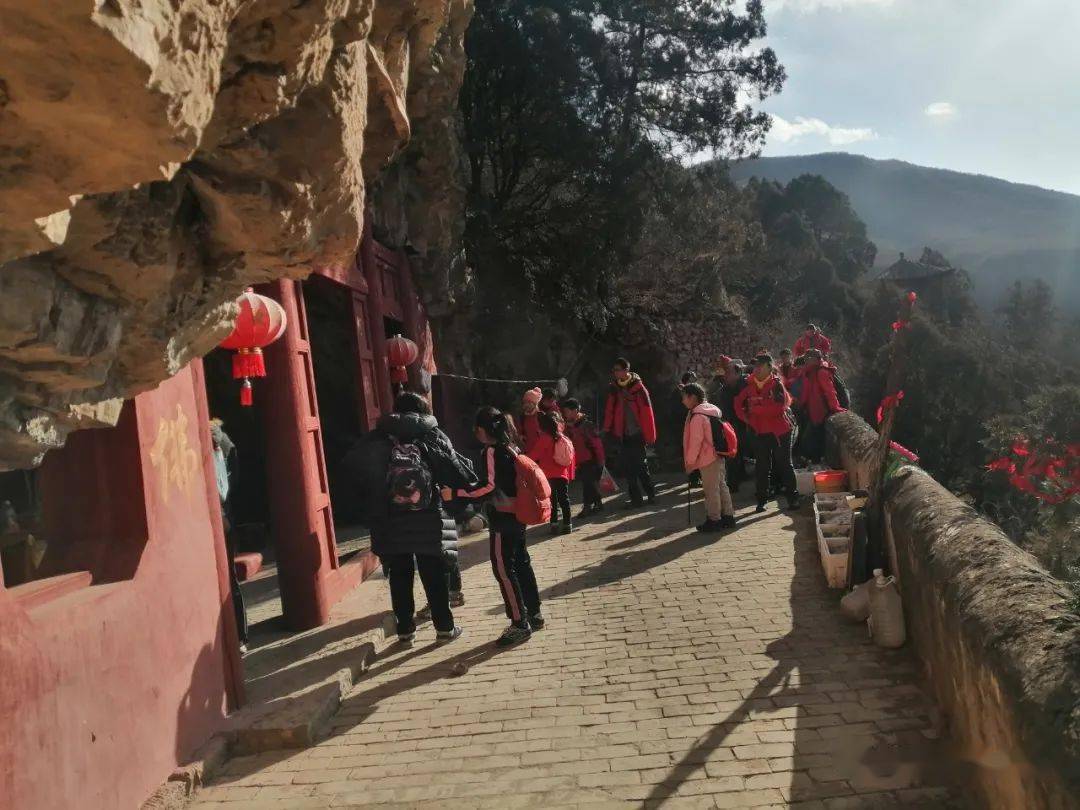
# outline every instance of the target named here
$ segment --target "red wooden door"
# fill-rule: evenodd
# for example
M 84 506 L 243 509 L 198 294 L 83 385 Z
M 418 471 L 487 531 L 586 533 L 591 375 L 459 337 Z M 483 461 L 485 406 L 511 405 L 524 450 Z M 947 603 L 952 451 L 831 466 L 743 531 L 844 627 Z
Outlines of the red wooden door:
M 306 447 L 305 456 L 313 462 L 306 465 L 307 484 L 310 488 L 310 505 L 314 513 L 313 520 L 320 542 L 326 549 L 333 568 L 338 568 L 336 544 L 321 428 L 310 345 L 306 310 L 300 281 L 290 281 L 293 287 L 298 330 L 294 353 L 302 375 L 301 382 L 306 394 L 302 401 L 306 407 L 299 424 Z
M 361 426 L 366 430 L 374 428 L 380 414 L 375 363 L 375 352 L 368 307 L 368 294 L 353 290 L 351 294 L 356 343 L 356 353 L 358 369 L 358 394 Z
M 286 623 L 293 629 L 307 629 L 327 622 L 331 605 L 327 587 L 327 576 L 340 565 L 338 561 L 305 306 L 299 281 L 283 280 L 268 286 L 265 291 L 284 307 L 289 322 L 284 336 L 265 350 L 269 377 L 257 387 L 256 397 L 264 397 L 268 449 L 268 486 L 277 552 L 279 584 Z

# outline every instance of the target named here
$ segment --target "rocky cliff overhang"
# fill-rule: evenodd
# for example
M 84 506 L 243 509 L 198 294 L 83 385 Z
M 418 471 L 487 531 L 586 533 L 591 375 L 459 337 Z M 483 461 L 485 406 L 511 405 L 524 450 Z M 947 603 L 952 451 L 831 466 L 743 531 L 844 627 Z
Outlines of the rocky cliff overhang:
M 387 202 L 402 234 L 429 273 L 450 262 L 460 210 L 455 111 L 464 62 L 463 39 L 472 0 L 88 0 L 84 3 L 0 0 L 0 469 L 31 466 L 75 428 L 115 423 L 121 400 L 154 386 L 215 346 L 231 329 L 235 297 L 246 285 L 308 274 L 313 266 L 350 262 L 358 244 L 366 188 L 391 168 L 399 191 Z M 438 202 L 428 213 L 419 202 L 424 198 Z

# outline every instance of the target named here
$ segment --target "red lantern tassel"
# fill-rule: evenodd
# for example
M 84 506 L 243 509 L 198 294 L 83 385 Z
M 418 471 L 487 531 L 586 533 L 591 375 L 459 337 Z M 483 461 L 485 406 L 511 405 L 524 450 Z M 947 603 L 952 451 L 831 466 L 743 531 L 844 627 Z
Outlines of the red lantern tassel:
M 264 357 L 260 348 L 252 349 L 239 349 L 233 358 L 233 375 L 235 379 L 267 376 Z
M 249 379 L 244 379 L 240 393 L 240 406 L 249 407 L 253 405 L 253 388 Z
M 408 381 L 408 375 L 404 366 L 391 366 L 391 381 L 395 383 L 404 383 Z

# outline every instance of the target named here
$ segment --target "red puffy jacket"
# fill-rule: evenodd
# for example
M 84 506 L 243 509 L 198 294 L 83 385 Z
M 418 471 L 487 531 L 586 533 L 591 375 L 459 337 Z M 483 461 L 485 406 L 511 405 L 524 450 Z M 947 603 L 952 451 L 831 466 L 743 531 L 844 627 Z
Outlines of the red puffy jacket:
M 755 376 L 751 375 L 742 391 L 735 398 L 735 412 L 758 435 L 770 434 L 782 437 L 792 430 L 792 424 L 789 420 L 788 413 L 792 403 L 792 398 L 776 375 L 771 376 L 761 385 Z
M 582 415 L 575 424 L 566 424 L 566 433 L 573 443 L 575 448 L 575 463 L 579 465 L 594 462 L 601 466 L 605 465 L 606 459 L 603 444 L 594 425 L 586 416 Z
M 829 364 L 823 362 L 820 366 L 804 366 L 802 388 L 800 398 L 800 404 L 812 424 L 821 425 L 830 415 L 844 410 L 838 400 L 833 379 L 832 368 Z
M 531 449 L 541 434 L 538 422 L 538 413 L 534 413 L 530 415 L 522 415 L 515 418 L 515 422 L 522 448 L 526 454 L 531 456 Z
M 796 357 L 801 356 L 811 349 L 818 349 L 823 355 L 827 355 L 831 348 L 831 340 L 820 332 L 815 334 L 812 338 L 804 334 L 797 340 L 792 351 Z
M 572 480 L 574 478 L 575 460 L 571 449 L 571 462 L 567 465 L 561 465 L 554 459 L 555 441 L 549 434 L 542 432 L 536 440 L 531 450 L 527 455 L 534 460 L 549 480 L 558 479 Z M 560 434 L 560 440 L 570 442 L 569 438 Z
M 640 377 L 636 374 L 632 374 L 629 382 L 625 387 L 613 382 L 610 388 L 605 408 L 604 431 L 612 433 L 616 438 L 622 439 L 625 435 L 626 425 L 625 409 L 628 404 L 632 408 L 646 445 L 654 445 L 657 439 L 657 434 L 654 414 L 650 396 Z

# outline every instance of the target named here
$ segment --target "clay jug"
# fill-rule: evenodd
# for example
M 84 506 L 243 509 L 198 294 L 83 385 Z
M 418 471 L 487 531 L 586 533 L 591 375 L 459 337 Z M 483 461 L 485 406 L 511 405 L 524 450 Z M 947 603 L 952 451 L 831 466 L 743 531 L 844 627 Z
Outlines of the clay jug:
M 840 600 L 841 611 L 845 617 L 856 623 L 866 622 L 870 615 L 869 598 L 870 591 L 874 586 L 874 580 L 869 580 L 859 585 L 855 586 L 853 590 Z
M 870 614 L 868 622 L 871 636 L 877 645 L 888 648 L 897 648 L 905 644 L 906 632 L 901 597 L 894 577 L 885 577 L 881 569 L 875 569 L 873 583 L 869 592 Z

